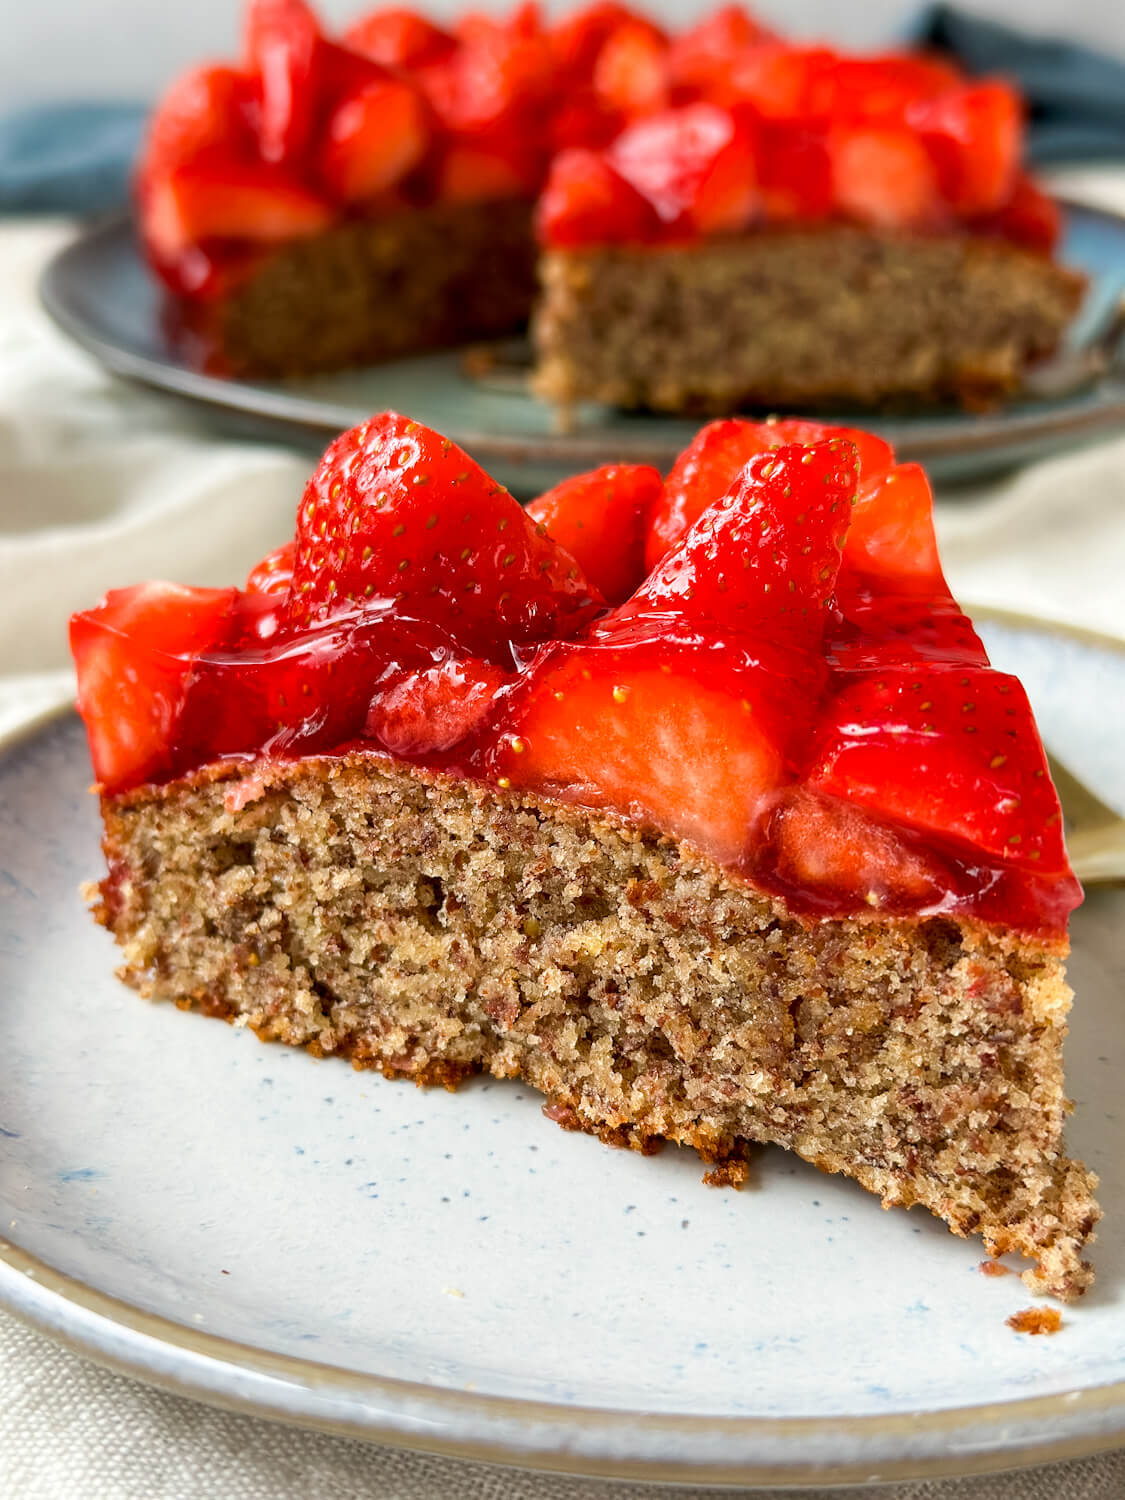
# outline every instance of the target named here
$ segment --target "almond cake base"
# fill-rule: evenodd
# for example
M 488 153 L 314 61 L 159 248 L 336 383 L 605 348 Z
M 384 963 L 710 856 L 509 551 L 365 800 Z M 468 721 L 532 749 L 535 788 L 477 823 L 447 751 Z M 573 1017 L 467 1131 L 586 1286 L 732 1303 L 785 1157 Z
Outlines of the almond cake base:
M 599 814 L 538 801 L 361 753 L 287 763 L 215 765 L 172 783 L 102 799 L 109 874 L 96 889 L 96 914 L 124 949 L 123 977 L 147 996 L 229 1019 L 274 1039 L 424 1083 L 452 1086 L 476 1070 L 522 1079 L 548 1097 L 547 1112 L 561 1124 L 646 1151 L 667 1140 L 691 1146 L 734 1181 L 751 1143 L 775 1143 L 882 1196 L 884 1206 L 923 1204 L 959 1234 L 981 1234 L 989 1253 L 1019 1252 L 1035 1263 L 1023 1276 L 1033 1290 L 1073 1299 L 1093 1280 L 1083 1249 L 1099 1216 L 1092 1174 L 1063 1151 L 1062 1044 L 1070 998 L 1059 950 L 1018 935 L 950 919 L 801 919 L 678 842 Z
M 1082 297 L 1083 278 L 1043 256 L 997 239 L 964 235 L 914 236 L 835 226 L 769 229 L 687 248 L 619 247 L 546 251 L 539 264 L 542 289 L 534 317 L 537 394 L 563 407 L 589 399 L 620 407 L 716 415 L 751 407 L 819 408 L 838 404 L 894 408 L 950 400 L 967 407 L 989 406 L 1016 388 L 1027 365 L 1055 350 Z

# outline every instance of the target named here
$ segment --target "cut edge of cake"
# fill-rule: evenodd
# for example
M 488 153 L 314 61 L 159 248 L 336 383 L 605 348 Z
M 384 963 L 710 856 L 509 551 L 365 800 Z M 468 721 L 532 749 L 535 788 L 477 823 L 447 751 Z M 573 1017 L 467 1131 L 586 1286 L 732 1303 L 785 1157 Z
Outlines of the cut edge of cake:
M 728 1181 L 740 1182 L 752 1143 L 777 1143 L 829 1173 L 844 1172 L 892 1206 L 921 1203 L 961 1235 L 980 1234 L 990 1255 L 1017 1252 L 1034 1262 L 1023 1278 L 1032 1290 L 1071 1300 L 1094 1275 L 1083 1253 L 1099 1217 L 1093 1173 L 1064 1155 L 1062 1049 L 1071 994 L 1063 974 L 1066 945 L 951 917 L 803 919 L 681 842 L 614 817 L 359 753 L 291 762 L 214 763 L 175 781 L 102 799 L 109 873 L 91 892 L 97 916 L 124 949 L 121 977 L 149 997 L 225 1018 L 274 1039 L 422 1083 L 453 1086 L 476 1070 L 522 1080 L 546 1096 L 545 1113 L 559 1124 L 648 1152 L 667 1140 L 691 1146 Z
M 1053 352 L 1081 302 L 1085 279 L 1045 256 L 1000 240 L 959 234 L 925 236 L 885 233 L 838 225 L 813 228 L 766 228 L 689 248 L 612 246 L 545 250 L 540 262 L 541 295 L 533 317 L 536 394 L 564 409 L 581 400 L 592 400 L 618 407 L 704 415 L 772 405 L 811 409 L 843 404 L 874 408 L 954 401 L 968 408 L 987 407 L 1017 389 L 1028 367 Z

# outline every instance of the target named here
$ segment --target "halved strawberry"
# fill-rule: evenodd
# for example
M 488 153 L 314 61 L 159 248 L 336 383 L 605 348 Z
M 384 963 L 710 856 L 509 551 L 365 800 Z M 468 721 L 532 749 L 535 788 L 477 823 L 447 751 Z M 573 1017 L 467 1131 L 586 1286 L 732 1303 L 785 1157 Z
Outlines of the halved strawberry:
M 416 12 L 406 9 L 391 7 L 374 11 L 354 23 L 344 34 L 344 40 L 349 46 L 382 65 L 412 69 L 442 60 L 457 46 L 456 38 Z
M 569 91 L 556 109 L 552 111 L 548 123 L 548 139 L 551 155 L 572 148 L 599 150 L 609 145 L 625 124 L 625 118 L 620 112 L 607 106 L 595 93 L 592 88 L 577 86 Z
M 670 227 L 706 234 L 738 231 L 750 222 L 758 205 L 757 156 L 751 124 L 744 115 L 703 102 L 653 114 L 630 125 L 610 147 L 606 157 L 617 172 L 653 205 L 661 221 Z
M 764 834 L 762 859 L 770 864 L 775 877 L 805 900 L 820 898 L 837 909 L 840 903 L 865 904 L 876 910 L 914 909 L 938 902 L 951 886 L 952 871 L 931 849 L 851 802 L 797 785 L 780 792 Z
M 770 222 L 809 221 L 830 217 L 833 207 L 833 189 L 831 167 L 827 146 L 822 135 L 795 125 L 774 123 L 763 127 L 760 138 L 760 186 L 765 216 Z
M 943 222 L 944 206 L 936 173 L 928 151 L 913 131 L 896 125 L 837 125 L 829 132 L 828 141 L 835 204 L 840 211 L 861 223 L 882 229 L 930 228 Z
M 198 589 L 170 583 L 154 582 L 108 593 L 97 607 L 71 617 L 70 643 L 78 678 L 78 709 L 86 724 L 95 774 L 107 793 L 160 775 L 168 766 L 168 751 L 195 657 L 223 640 L 238 595 L 235 589 Z
M 658 238 L 662 228 L 654 206 L 620 175 L 598 151 L 576 148 L 561 152 L 553 161 L 536 209 L 536 230 L 541 242 L 560 247 L 620 243 L 643 243 Z
M 539 175 L 538 159 L 523 147 L 531 143 L 476 141 L 471 138 L 450 141 L 442 153 L 435 170 L 435 190 L 438 200 L 444 202 L 480 202 L 532 195 Z
M 273 243 L 320 233 L 334 218 L 328 205 L 283 169 L 213 154 L 151 177 L 146 184 L 145 234 L 158 255 L 174 256 L 188 246 L 211 239 L 232 239 L 263 243 Z
M 549 95 L 554 79 L 554 61 L 545 37 L 516 35 L 505 25 L 487 19 L 471 38 L 445 59 L 420 70 L 417 78 L 440 122 L 453 134 L 464 135 L 485 132 L 519 133 L 531 130 Z
M 772 420 L 762 423 L 733 418 L 717 420 L 701 428 L 693 442 L 682 452 L 667 477 L 663 495 L 650 514 L 645 560 L 650 571 L 676 545 L 708 506 L 725 494 L 741 470 L 755 454 L 791 443 L 811 443 L 843 438 L 855 446 L 863 480 L 876 476 L 893 462 L 893 449 L 878 437 L 854 428 L 831 426 L 801 419 Z
M 912 128 L 918 131 L 933 160 L 944 197 L 956 212 L 965 216 L 996 211 L 1010 198 L 1018 175 L 1022 150 L 1023 108 L 1018 93 L 1007 84 L 995 80 L 968 84 L 914 104 L 907 117 Z
M 633 817 L 695 844 L 725 864 L 738 865 L 755 842 L 755 829 L 771 792 L 790 777 L 785 750 L 801 720 L 807 698 L 815 701 L 818 683 L 810 691 L 800 674 L 805 665 L 763 646 L 754 660 L 728 649 L 673 645 L 657 639 L 632 646 L 565 644 L 548 646 L 505 708 L 504 727 L 487 756 L 489 775 L 508 785 Z
M 387 77 L 364 85 L 339 101 L 326 121 L 319 150 L 319 169 L 322 180 L 335 198 L 348 203 L 371 198 L 402 180 L 422 159 L 428 150 L 431 134 L 427 108 L 420 94 L 407 82 Z
M 974 227 L 978 232 L 996 234 L 1037 252 L 1049 255 L 1057 246 L 1062 234 L 1062 215 L 1058 203 L 1050 197 L 1030 178 L 1021 175 L 1017 179 L 1009 200 L 994 213 L 975 220 Z
M 486 720 L 498 691 L 508 678 L 499 667 L 477 658 L 449 658 L 410 671 L 393 665 L 376 684 L 364 726 L 364 737 L 375 740 L 394 755 L 407 756 L 433 755 L 447 751 L 464 740 Z
M 295 541 L 289 541 L 268 554 L 250 571 L 245 587 L 247 592 L 270 595 L 281 595 L 288 592 L 292 576 L 296 546 Z
M 941 568 L 933 522 L 933 499 L 928 479 L 918 463 L 897 465 L 860 484 L 845 544 L 840 590 L 875 587 L 878 591 L 926 596 L 945 595 L 949 591 Z
M 598 54 L 593 73 L 593 89 L 606 107 L 628 117 L 652 112 L 665 106 L 669 100 L 665 61 L 667 45 L 662 36 L 647 22 L 631 21 L 622 24 L 610 33 Z
M 706 91 L 718 76 L 725 75 L 734 56 L 747 48 L 770 39 L 768 33 L 741 5 L 729 4 L 715 10 L 674 39 L 668 54 L 668 74 L 673 87 L 687 91 Z
M 960 85 L 961 79 L 956 70 L 942 60 L 902 54 L 839 59 L 818 85 L 816 104 L 820 110 L 841 121 L 898 125 L 907 119 L 908 113 L 919 101 Z
M 1053 874 L 1067 869 L 1060 811 L 1026 694 L 1016 678 L 985 668 L 920 663 L 910 669 L 887 669 L 847 685 L 824 711 L 810 762 L 807 784 L 934 835 L 969 844 L 1002 863 Z
M 251 156 L 255 145 L 251 124 L 251 112 L 254 96 L 253 81 L 244 73 L 227 66 L 206 66 L 191 70 L 174 81 L 163 97 L 149 123 L 141 170 L 143 175 L 189 162 L 217 148 L 235 156 Z
M 394 413 L 382 413 L 332 442 L 308 485 L 299 508 L 296 558 L 287 615 L 290 632 L 342 616 L 383 608 L 396 617 L 438 623 L 467 653 L 505 662 L 511 646 L 574 633 L 602 603 L 572 558 L 458 447 L 422 425 Z
M 663 558 L 628 602 L 591 628 L 592 637 L 610 638 L 626 627 L 654 620 L 695 631 L 702 621 L 724 633 L 760 632 L 768 625 L 769 639 L 808 644 L 820 642 L 857 483 L 857 451 L 851 442 L 835 437 L 809 446 L 794 444 L 754 455 L 738 473 L 727 491 L 706 508 L 676 547 Z
M 584 84 L 591 80 L 597 57 L 609 35 L 621 26 L 645 19 L 615 0 L 594 0 L 594 2 L 568 15 L 554 27 L 550 34 L 550 44 L 558 65 L 568 83 Z
M 317 103 L 317 68 L 321 37 L 318 21 L 305 0 L 249 0 L 246 16 L 246 51 L 249 67 L 260 80 L 259 146 L 263 160 L 273 163 L 290 163 L 301 157 L 312 133 Z
M 835 55 L 824 47 L 794 47 L 786 43 L 765 42 L 744 49 L 735 56 L 723 82 L 723 102 L 738 100 L 752 105 L 760 118 L 766 121 L 808 123 L 816 116 L 815 97 L 825 77 L 836 65 Z
M 839 672 L 873 672 L 896 666 L 907 667 L 918 662 L 941 662 L 971 666 L 988 666 L 986 651 L 970 620 L 964 615 L 954 600 L 948 597 L 847 591 L 838 581 L 838 601 L 844 615 L 830 632 L 826 648 L 829 664 Z
M 662 494 L 663 484 L 658 470 L 646 465 L 607 466 L 565 480 L 526 506 L 527 515 L 545 527 L 549 535 L 573 556 L 588 578 L 610 604 L 622 602 L 634 591 L 644 576 L 643 549 L 647 514 Z

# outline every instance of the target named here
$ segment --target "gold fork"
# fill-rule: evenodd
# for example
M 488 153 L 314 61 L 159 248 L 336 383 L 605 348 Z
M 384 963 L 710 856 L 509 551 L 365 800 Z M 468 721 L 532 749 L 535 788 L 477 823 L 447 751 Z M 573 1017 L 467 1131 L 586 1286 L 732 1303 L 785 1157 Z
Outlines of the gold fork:
M 1103 802 L 1062 763 L 1052 754 L 1048 753 L 1049 766 L 1063 809 L 1067 848 L 1076 876 L 1087 885 L 1125 882 L 1125 819 Z

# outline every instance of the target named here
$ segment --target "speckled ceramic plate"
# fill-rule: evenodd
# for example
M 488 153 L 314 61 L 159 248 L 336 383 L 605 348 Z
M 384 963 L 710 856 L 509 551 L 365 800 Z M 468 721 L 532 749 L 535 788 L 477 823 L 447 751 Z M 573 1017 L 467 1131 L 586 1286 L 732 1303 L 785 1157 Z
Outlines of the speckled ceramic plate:
M 241 435 L 280 438 L 320 452 L 329 437 L 385 407 L 406 411 L 462 444 L 517 495 L 533 495 L 570 473 L 609 462 L 649 462 L 665 470 L 695 432 L 698 422 L 623 413 L 592 405 L 579 409 L 573 433 L 559 435 L 550 409 L 530 396 L 518 381 L 471 379 L 459 353 L 431 355 L 323 378 L 272 384 L 222 380 L 189 368 L 165 335 L 158 289 L 141 261 L 131 224 L 122 220 L 87 232 L 48 264 L 40 286 L 45 305 L 60 326 L 113 371 L 208 408 L 213 420 Z M 990 474 L 1105 435 L 1125 423 L 1125 379 L 1108 377 L 1065 399 L 1022 401 L 985 415 L 938 411 L 892 420 L 861 420 L 893 440 L 903 460 L 923 461 L 935 481 L 962 480 Z M 1091 278 L 1084 311 L 1071 332 L 1071 348 L 1080 349 L 1103 327 L 1125 289 L 1125 220 L 1088 207 L 1067 207 L 1064 258 Z
M 84 913 L 77 886 L 99 870 L 97 823 L 81 726 L 69 715 L 27 734 L 0 759 L 0 1300 L 14 1312 L 107 1365 L 206 1400 L 328 1430 L 532 1466 L 698 1482 L 801 1483 L 998 1468 L 1125 1443 L 1125 1008 L 1125 893 L 1097 892 L 1075 918 L 1072 978 L 1079 995 L 1068 1052 L 1072 1146 L 1100 1172 L 1106 1217 L 1096 1249 L 1099 1282 L 1053 1338 L 1015 1335 L 1004 1320 L 1031 1300 L 1020 1281 L 979 1275 L 980 1250 L 919 1211 L 884 1213 L 875 1198 L 773 1149 L 760 1153 L 754 1183 L 740 1194 L 706 1189 L 694 1154 L 673 1149 L 651 1160 L 557 1130 L 521 1085 L 472 1081 L 457 1094 L 417 1089 L 271 1045 L 197 1015 L 147 1004 L 113 980 L 114 946 Z M 1012 623 L 986 628 L 995 659 L 1025 676 L 1052 747 L 1104 795 L 1125 806 L 1125 652 L 1095 640 Z

